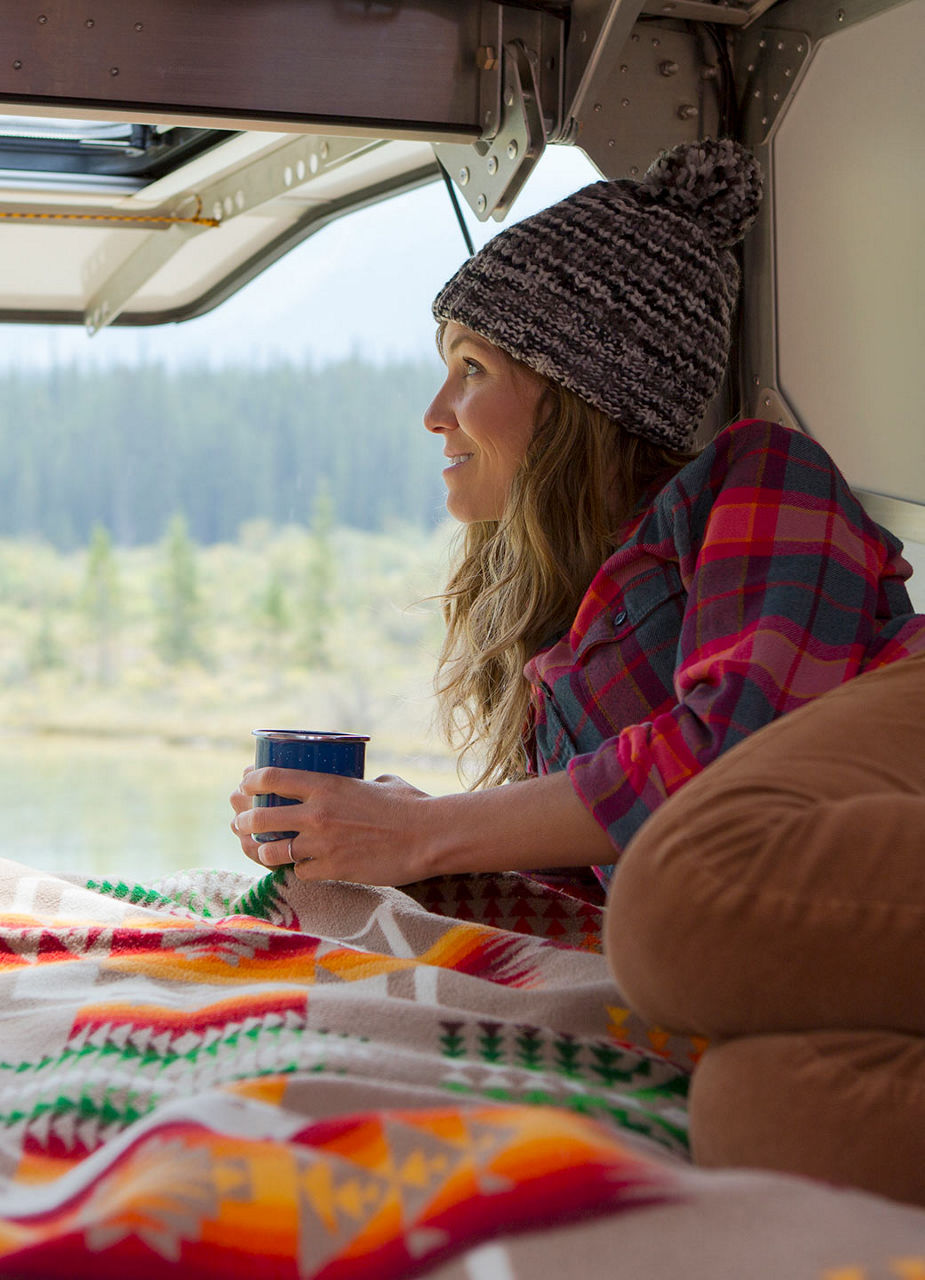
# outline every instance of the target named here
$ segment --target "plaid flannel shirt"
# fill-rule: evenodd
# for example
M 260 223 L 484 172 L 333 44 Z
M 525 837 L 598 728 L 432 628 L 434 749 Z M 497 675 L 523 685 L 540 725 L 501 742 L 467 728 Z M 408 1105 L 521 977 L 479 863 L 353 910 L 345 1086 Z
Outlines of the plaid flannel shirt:
M 768 722 L 862 672 L 925 648 L 925 616 L 914 614 L 903 582 L 912 573 L 897 539 L 870 520 L 824 449 L 803 434 L 768 422 L 744 421 L 727 428 L 692 462 L 678 472 L 628 524 L 620 546 L 594 577 L 568 633 L 533 657 L 524 670 L 534 694 L 526 744 L 531 772 L 568 770 L 574 790 L 607 833 L 618 855 L 645 820 L 665 799 L 730 747 Z M 593 869 L 606 885 L 613 865 Z

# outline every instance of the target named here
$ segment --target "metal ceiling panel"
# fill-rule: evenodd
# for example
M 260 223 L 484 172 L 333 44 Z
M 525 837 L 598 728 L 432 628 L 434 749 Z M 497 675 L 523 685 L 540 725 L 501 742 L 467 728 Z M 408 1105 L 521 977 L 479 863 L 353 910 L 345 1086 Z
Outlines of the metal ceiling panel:
M 307 127 L 337 120 L 344 134 L 465 139 L 479 135 L 479 71 L 471 55 L 477 44 L 481 5 L 434 0 L 419 3 L 354 0 L 259 0 L 132 0 L 95 0 L 91 7 L 68 0 L 41 0 L 41 6 L 0 0 L 5 55 L 0 60 L 0 102 L 15 103 L 21 114 L 104 112 L 147 122 L 181 119 L 188 124 L 227 128 L 276 126 Z

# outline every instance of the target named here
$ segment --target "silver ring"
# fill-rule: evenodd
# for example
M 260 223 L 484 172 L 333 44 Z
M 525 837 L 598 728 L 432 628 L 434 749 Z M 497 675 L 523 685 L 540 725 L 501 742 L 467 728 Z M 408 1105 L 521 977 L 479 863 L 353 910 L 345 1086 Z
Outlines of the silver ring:
M 293 840 L 291 837 L 288 842 L 288 855 L 290 862 L 294 865 L 296 861 L 293 855 Z

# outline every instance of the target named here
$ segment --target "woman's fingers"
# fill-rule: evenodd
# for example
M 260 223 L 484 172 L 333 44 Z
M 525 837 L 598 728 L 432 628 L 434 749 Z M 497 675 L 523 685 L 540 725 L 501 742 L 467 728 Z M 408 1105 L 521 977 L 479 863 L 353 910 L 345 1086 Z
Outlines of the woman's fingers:
M 261 794 L 276 794 L 291 799 L 301 800 L 307 797 L 319 780 L 332 775 L 316 774 L 301 770 L 284 769 L 272 766 L 255 769 L 246 770 L 238 789 L 245 795 L 251 797 Z
M 250 807 L 237 813 L 232 825 L 237 835 L 254 837 L 281 830 L 303 830 L 312 823 L 312 813 L 305 804 L 295 804 L 286 806 Z
M 278 807 L 254 807 L 255 796 L 273 793 L 298 800 L 309 793 L 306 772 L 271 768 L 257 769 L 249 765 L 244 771 L 241 781 L 229 799 L 235 814 L 230 824 L 233 832 L 239 839 L 243 852 L 254 861 L 267 865 L 261 856 L 262 843 L 254 839 L 255 835 L 279 829 Z M 293 824 L 287 823 L 287 830 Z

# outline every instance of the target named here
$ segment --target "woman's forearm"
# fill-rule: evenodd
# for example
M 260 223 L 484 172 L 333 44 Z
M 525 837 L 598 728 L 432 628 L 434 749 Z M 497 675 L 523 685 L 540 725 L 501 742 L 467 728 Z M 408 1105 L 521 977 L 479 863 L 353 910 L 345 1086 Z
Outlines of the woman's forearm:
M 428 798 L 422 805 L 422 848 L 429 875 L 487 871 L 540 869 L 544 867 L 604 864 L 614 861 L 614 849 L 608 838 L 576 794 L 565 771 L 478 792 Z

